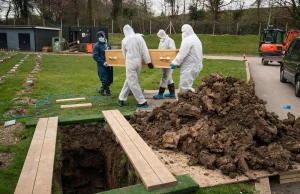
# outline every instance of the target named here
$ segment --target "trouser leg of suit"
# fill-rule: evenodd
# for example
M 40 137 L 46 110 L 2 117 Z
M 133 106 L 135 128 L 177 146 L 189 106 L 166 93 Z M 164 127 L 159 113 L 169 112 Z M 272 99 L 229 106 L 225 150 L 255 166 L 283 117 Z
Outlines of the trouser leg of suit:
M 123 87 L 119 96 L 119 100 L 126 101 L 130 91 L 130 87 L 129 87 L 127 79 L 126 79 L 124 83 Z
M 160 83 L 160 87 L 165 88 L 167 87 L 167 85 L 174 83 L 172 78 L 172 74 L 173 70 L 171 69 L 162 69 L 162 78 Z
M 131 90 L 135 98 L 138 102 L 138 104 L 142 104 L 146 102 L 146 99 L 145 99 L 140 86 L 138 82 L 138 76 L 140 72 L 141 68 L 141 59 L 136 59 L 138 60 L 131 60 L 128 64 L 126 60 L 126 80 L 125 82 L 122 90 L 119 97 L 119 100 L 127 100 L 128 95 L 130 91 Z
M 195 71 L 191 68 L 181 68 L 180 77 L 179 88 L 179 92 L 191 91 L 194 92 L 195 90 L 196 89 L 192 88 L 194 80 L 195 80 L 200 72 Z

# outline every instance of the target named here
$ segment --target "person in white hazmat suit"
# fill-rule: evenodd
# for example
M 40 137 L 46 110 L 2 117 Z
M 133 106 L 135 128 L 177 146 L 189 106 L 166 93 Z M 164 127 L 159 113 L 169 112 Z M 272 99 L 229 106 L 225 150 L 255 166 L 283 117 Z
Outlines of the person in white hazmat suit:
M 166 97 L 172 98 L 176 98 L 175 92 L 175 88 L 172 76 L 173 69 L 162 68 L 162 78 L 160 84 L 159 93 L 153 96 L 154 99 L 162 99 Z M 176 49 L 176 46 L 174 40 L 168 36 L 164 30 L 159 30 L 159 31 L 157 34 L 157 35 L 160 39 L 160 41 L 158 49 Z M 164 93 L 167 86 L 169 90 L 169 93 L 165 94 Z
M 148 106 L 146 99 L 145 99 L 140 86 L 138 82 L 138 76 L 141 70 L 142 64 L 142 58 L 151 70 L 153 67 L 153 63 L 152 65 L 148 49 L 144 40 L 141 35 L 136 35 L 130 25 L 125 25 L 123 30 L 125 37 L 122 41 L 122 51 L 125 59 L 126 67 L 126 79 L 121 92 L 119 96 L 118 103 L 120 106 L 124 106 L 130 91 L 132 91 L 133 94 L 138 103 L 136 107 L 143 108 L 149 107 Z
M 203 59 L 202 44 L 200 40 L 196 34 L 194 33 L 193 29 L 190 25 L 186 24 L 185 23 L 182 27 L 182 42 L 180 47 L 179 52 L 174 60 L 172 61 L 171 65 L 170 65 L 172 69 L 175 69 L 176 67 L 180 67 L 180 73 L 179 92 L 191 91 L 194 92 L 195 90 L 192 86 L 194 81 L 197 77 L 203 67 L 202 60 Z

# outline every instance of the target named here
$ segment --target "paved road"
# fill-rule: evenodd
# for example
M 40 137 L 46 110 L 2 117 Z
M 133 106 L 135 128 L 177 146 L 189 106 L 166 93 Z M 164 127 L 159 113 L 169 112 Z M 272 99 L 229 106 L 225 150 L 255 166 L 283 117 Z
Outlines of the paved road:
M 265 66 L 261 64 L 261 58 L 257 57 L 246 57 L 249 63 L 249 67 L 252 79 L 254 80 L 256 93 L 259 97 L 267 102 L 266 109 L 271 112 L 275 112 L 281 119 L 287 118 L 287 113 L 290 112 L 294 114 L 295 116 L 300 117 L 300 98 L 297 98 L 294 93 L 294 85 L 287 83 L 283 83 L 279 82 L 280 68 L 279 64 L 275 63 L 271 65 Z M 216 59 L 242 60 L 242 57 L 232 56 L 204 56 L 205 58 Z M 282 108 L 282 107 L 289 104 L 291 107 L 290 111 Z
M 294 86 L 289 83 L 283 83 L 279 82 L 280 68 L 279 64 L 264 66 L 261 63 L 261 58 L 257 57 L 248 57 L 249 67 L 251 76 L 255 83 L 255 87 L 256 93 L 260 98 L 267 101 L 266 107 L 268 111 L 274 112 L 282 119 L 286 118 L 289 111 L 299 118 L 300 114 L 300 98 L 295 97 L 294 90 Z M 272 194 L 296 194 L 300 193 L 300 186 L 299 182 L 293 183 L 284 184 L 280 185 L 276 179 L 270 178 L 270 183 Z M 204 56 L 205 58 L 214 59 L 223 59 L 238 60 L 242 60 L 242 57 L 232 56 Z M 286 110 L 281 107 L 287 104 L 291 105 L 291 110 Z

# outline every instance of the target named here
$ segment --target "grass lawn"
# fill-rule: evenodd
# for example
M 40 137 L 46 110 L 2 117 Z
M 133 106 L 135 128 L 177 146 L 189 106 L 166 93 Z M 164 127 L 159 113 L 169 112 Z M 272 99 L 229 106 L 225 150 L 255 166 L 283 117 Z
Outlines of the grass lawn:
M 198 34 L 198 36 L 202 42 L 203 46 L 203 54 L 216 54 L 239 55 L 243 55 L 244 53 L 247 55 L 258 55 L 258 51 L 259 35 L 214 35 Z M 159 44 L 159 40 L 155 33 L 151 35 L 146 35 L 145 40 L 149 49 L 157 49 Z M 121 34 L 109 34 L 109 42 L 112 44 L 120 44 L 124 36 Z M 170 37 L 174 39 L 177 48 L 179 48 L 181 43 L 182 37 L 181 39 L 181 34 L 172 34 Z
M 22 59 L 23 59 L 25 55 L 20 53 L 15 56 L 9 59 L 8 59 L 4 62 L 0 63 L 0 76 L 4 75 L 16 64 Z
M 100 85 L 99 79 L 97 75 L 96 64 L 90 56 L 51 55 L 44 55 L 42 62 L 42 70 L 37 76 L 37 81 L 34 86 L 34 92 L 26 96 L 38 99 L 36 107 L 21 105 L 29 108 L 29 112 L 25 119 L 36 119 L 40 117 L 57 116 L 58 114 L 60 118 L 77 116 L 82 115 L 91 115 L 100 114 L 102 110 L 109 109 L 119 109 L 122 111 L 134 111 L 136 102 L 133 96 L 129 97 L 127 107 L 121 108 L 116 104 L 117 98 L 125 79 L 125 68 L 119 67 L 114 69 L 114 82 L 111 88 L 114 97 L 101 97 L 96 90 Z M 14 156 L 12 163 L 7 169 L 0 169 L 0 194 L 6 194 L 13 193 L 20 173 L 34 132 L 34 128 L 28 128 L 23 132 L 26 138 L 14 145 L 0 145 L 0 152 L 11 152 Z M 21 66 L 17 73 L 13 76 L 8 78 L 0 87 L 0 123 L 4 123 L 3 113 L 14 106 L 11 100 L 17 96 L 17 91 L 21 90 L 26 77 L 33 68 L 35 55 L 30 55 Z M 194 86 L 201 83 L 201 78 L 213 72 L 222 72 L 226 76 L 233 76 L 241 79 L 246 80 L 245 64 L 241 61 L 219 60 L 209 60 L 205 59 L 203 70 L 195 81 Z M 158 89 L 161 76 L 161 69 L 148 69 L 144 68 L 141 72 L 139 81 L 142 89 Z M 60 105 L 55 103 L 55 100 L 61 98 L 70 98 L 73 97 L 86 97 L 88 102 L 92 102 L 93 107 L 85 109 L 77 109 L 61 110 Z M 253 190 L 253 184 L 242 184 L 223 186 L 203 189 L 199 189 L 198 194 L 231 193 L 235 193 L 239 194 L 242 189 L 249 193 Z M 173 78 L 177 88 L 179 80 L 179 69 L 175 69 L 173 74 Z M 15 63 L 18 58 L 14 58 L 3 63 L 8 66 Z

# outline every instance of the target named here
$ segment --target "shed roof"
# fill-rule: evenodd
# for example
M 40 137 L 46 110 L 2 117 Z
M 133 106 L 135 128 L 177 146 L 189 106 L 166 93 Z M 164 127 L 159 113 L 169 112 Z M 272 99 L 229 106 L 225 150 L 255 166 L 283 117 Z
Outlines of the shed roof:
M 61 28 L 56 28 L 43 26 L 39 26 L 27 25 L 0 25 L 0 30 L 1 28 L 4 29 L 2 28 L 7 29 L 39 29 L 50 30 L 54 30 L 59 31 L 60 29 Z

